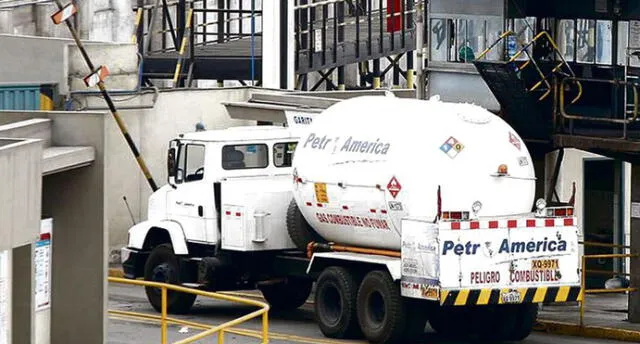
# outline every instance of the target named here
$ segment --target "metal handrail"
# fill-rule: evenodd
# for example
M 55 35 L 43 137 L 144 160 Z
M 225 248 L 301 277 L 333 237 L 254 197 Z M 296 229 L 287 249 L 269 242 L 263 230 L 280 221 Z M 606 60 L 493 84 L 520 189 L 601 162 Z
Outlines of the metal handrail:
M 552 91 L 552 86 L 549 82 L 549 78 L 559 71 L 565 66 L 573 78 L 575 74 L 571 67 L 566 61 L 561 53 L 556 43 L 547 31 L 542 31 L 535 36 L 532 40 L 522 46 L 506 63 L 514 63 L 522 54 L 526 54 L 529 59 L 518 68 L 518 72 L 532 64 L 541 78 L 538 82 L 526 91 L 534 91 L 544 84 L 548 87 L 545 93 L 539 97 L 539 101 L 544 100 Z M 545 38 L 552 45 L 554 52 L 560 58 L 561 62 L 552 69 L 551 72 L 545 75 L 534 59 L 530 55 L 528 49 L 541 38 Z M 476 60 L 484 59 L 490 51 L 504 39 L 509 36 L 516 35 L 518 34 L 515 32 L 510 30 L 501 34 L 495 42 L 493 43 L 480 54 Z M 578 95 L 572 100 L 572 104 L 576 102 L 582 95 L 582 85 L 578 82 Z
M 161 289 L 161 315 L 152 315 L 133 312 L 117 311 L 110 311 L 111 314 L 117 314 L 144 319 L 159 320 L 161 323 L 161 344 L 167 344 L 167 326 L 169 323 L 180 324 L 191 326 L 191 322 L 173 318 L 167 317 L 167 294 L 168 290 L 202 296 L 225 301 L 235 302 L 258 307 L 259 309 L 241 317 L 207 329 L 203 329 L 200 324 L 192 323 L 201 326 L 195 326 L 205 331 L 175 343 L 177 344 L 186 344 L 216 334 L 218 335 L 217 344 L 224 344 L 224 332 L 231 332 L 231 327 L 260 316 L 262 317 L 262 332 L 260 338 L 263 344 L 268 344 L 269 340 L 269 336 L 268 329 L 269 325 L 268 318 L 269 305 L 263 302 L 217 293 L 188 288 L 176 285 L 157 282 L 111 277 L 108 277 L 108 282 L 157 288 Z
M 627 125 L 636 121 L 640 112 L 639 105 L 639 98 L 638 85 L 634 83 L 626 81 L 603 79 L 580 78 L 572 77 L 563 78 L 560 84 L 559 101 L 560 114 L 564 118 L 571 120 L 581 120 L 597 122 L 602 122 L 619 124 L 623 124 L 623 138 L 627 138 Z M 581 84 L 581 82 L 586 82 L 607 83 L 618 86 L 632 87 L 633 91 L 634 104 L 631 118 L 627 118 L 627 109 L 624 110 L 625 119 L 608 118 L 585 116 L 567 113 L 565 101 L 565 87 L 568 82 L 575 82 Z M 576 98 L 571 104 L 575 103 Z
M 597 259 L 620 258 L 635 258 L 640 257 L 640 254 L 598 254 L 596 255 L 583 255 L 582 258 L 581 289 L 583 294 L 600 294 L 609 293 L 632 292 L 637 292 L 639 288 L 631 287 L 627 288 L 605 289 L 586 289 L 586 278 L 587 272 L 589 272 L 586 268 L 586 263 L 587 259 Z M 584 312 L 586 301 L 586 297 L 583 296 L 580 301 L 580 320 L 579 324 L 582 328 L 584 325 Z M 612 244 L 602 244 L 596 246 L 609 245 L 614 245 Z

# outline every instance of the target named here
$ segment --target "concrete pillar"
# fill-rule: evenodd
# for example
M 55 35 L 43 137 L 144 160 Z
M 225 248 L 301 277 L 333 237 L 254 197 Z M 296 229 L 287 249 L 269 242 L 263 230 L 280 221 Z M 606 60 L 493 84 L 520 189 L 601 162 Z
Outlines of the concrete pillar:
M 13 34 L 13 27 L 12 10 L 10 9 L 0 9 L 0 33 Z
M 106 213 L 104 169 L 105 121 L 110 118 L 102 114 L 48 113 L 54 124 L 51 143 L 56 146 L 92 146 L 95 150 L 95 161 L 89 166 L 43 177 L 42 212 L 53 218 L 55 228 L 52 249 L 51 313 L 51 344 L 84 343 L 106 343 L 106 323 L 108 239 L 106 228 Z
M 77 15 L 78 23 L 76 28 L 81 39 L 85 40 L 90 38 L 90 36 L 93 24 L 93 1 L 81 1 L 77 3 L 78 11 Z
M 293 89 L 295 84 L 295 48 L 294 7 L 295 5 L 293 0 L 287 0 L 283 1 L 264 1 L 262 4 L 262 45 L 262 66 L 269 66 L 262 69 L 262 86 L 266 88 L 274 88 Z M 286 21 L 280 19 L 286 16 Z
M 12 337 L 13 343 L 35 343 L 34 328 L 34 302 L 33 283 L 34 277 L 32 260 L 33 254 L 32 245 L 28 244 L 13 249 L 12 268 Z
M 631 169 L 631 204 L 640 202 L 640 165 L 634 164 Z M 629 321 L 633 323 L 640 323 L 640 292 L 634 292 L 629 295 L 628 309 L 629 313 Z M 632 253 L 640 253 L 640 218 L 634 218 L 632 212 L 631 225 L 631 240 L 630 244 Z M 640 288 L 640 258 L 630 258 L 630 271 L 631 287 Z
M 5 343 L 11 342 L 12 338 L 12 316 L 11 312 L 12 306 L 12 285 L 11 281 L 12 275 L 12 249 L 4 250 L 0 249 L 0 342 Z

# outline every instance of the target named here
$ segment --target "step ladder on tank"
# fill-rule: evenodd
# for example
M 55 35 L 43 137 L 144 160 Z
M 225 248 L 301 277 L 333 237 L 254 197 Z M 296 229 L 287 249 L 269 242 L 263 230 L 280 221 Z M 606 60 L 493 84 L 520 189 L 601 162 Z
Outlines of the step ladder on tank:
M 555 80 L 570 77 L 575 77 L 575 73 L 565 59 L 552 37 L 545 31 L 540 32 L 527 42 L 519 42 L 522 34 L 507 30 L 474 61 L 474 65 L 501 106 L 504 118 L 526 139 L 530 141 L 537 141 L 548 142 L 553 131 L 554 87 Z M 501 46 L 506 53 L 503 60 L 488 60 L 489 52 Z M 577 81 L 573 90 L 574 95 L 570 103 L 575 103 L 582 96 L 581 83 Z M 546 49 L 543 55 L 533 53 L 534 49 Z

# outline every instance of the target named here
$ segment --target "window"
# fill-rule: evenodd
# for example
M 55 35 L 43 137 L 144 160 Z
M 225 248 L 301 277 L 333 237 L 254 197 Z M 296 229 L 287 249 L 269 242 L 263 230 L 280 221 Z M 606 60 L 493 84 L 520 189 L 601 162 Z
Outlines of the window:
M 577 27 L 576 32 L 577 36 L 576 41 L 576 62 L 587 63 L 591 63 L 595 62 L 595 20 L 577 19 Z
M 205 148 L 203 145 L 191 144 L 182 144 L 178 156 L 178 162 L 176 172 L 176 178 L 175 176 L 176 183 L 189 182 L 200 180 L 202 180 L 204 176 Z
M 558 32 L 557 39 L 560 52 L 566 61 L 575 61 L 575 27 L 574 20 L 568 20 L 560 20 L 558 26 Z
M 226 170 L 264 168 L 268 166 L 268 149 L 266 144 L 243 144 L 241 145 L 227 145 L 222 148 L 222 167 Z
M 444 61 L 470 63 L 475 59 L 491 44 L 498 39 L 503 30 L 503 21 L 497 17 L 484 17 L 472 16 L 467 19 L 455 18 L 435 18 L 431 19 L 429 32 L 430 38 L 430 56 L 432 61 Z M 499 59 L 502 49 L 496 48 L 489 53 L 487 58 L 492 59 Z
M 287 142 L 285 143 L 278 143 L 274 144 L 273 149 L 273 155 L 274 165 L 277 167 L 291 167 L 295 149 L 297 145 L 297 142 Z

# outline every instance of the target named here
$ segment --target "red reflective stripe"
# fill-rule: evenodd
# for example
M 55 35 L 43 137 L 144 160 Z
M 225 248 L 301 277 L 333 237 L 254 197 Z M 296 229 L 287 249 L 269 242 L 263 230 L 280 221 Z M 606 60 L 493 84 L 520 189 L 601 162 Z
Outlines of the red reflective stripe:
M 458 230 L 462 227 L 461 226 L 460 222 L 452 222 L 451 225 L 451 229 L 454 230 Z
M 317 207 L 323 207 L 323 204 L 321 203 L 317 203 Z
M 536 227 L 536 220 L 534 219 L 527 219 L 526 222 L 526 226 L 529 227 Z
M 564 219 L 564 225 L 567 226 L 573 226 L 573 218 L 567 218 L 569 219 Z
M 387 210 L 382 209 L 381 212 L 383 214 L 387 214 Z
M 489 228 L 496 229 L 494 228 L 498 228 L 499 222 L 497 221 L 489 221 Z
M 345 205 L 344 206 L 343 204 L 342 209 L 347 210 L 349 209 L 349 207 Z
M 555 220 L 553 219 L 546 219 L 545 222 L 545 227 L 554 227 L 555 225 Z
M 508 228 L 513 228 L 517 227 L 517 220 L 508 220 L 507 225 Z
M 236 217 L 240 217 L 241 215 L 241 213 L 240 212 L 236 212 L 235 215 Z
M 225 214 L 228 215 L 226 216 L 231 215 L 231 211 L 226 211 Z
M 307 207 L 308 206 L 312 206 L 312 203 L 310 202 L 306 202 Z
M 470 223 L 470 229 L 479 229 L 480 225 L 480 223 L 476 221 Z

